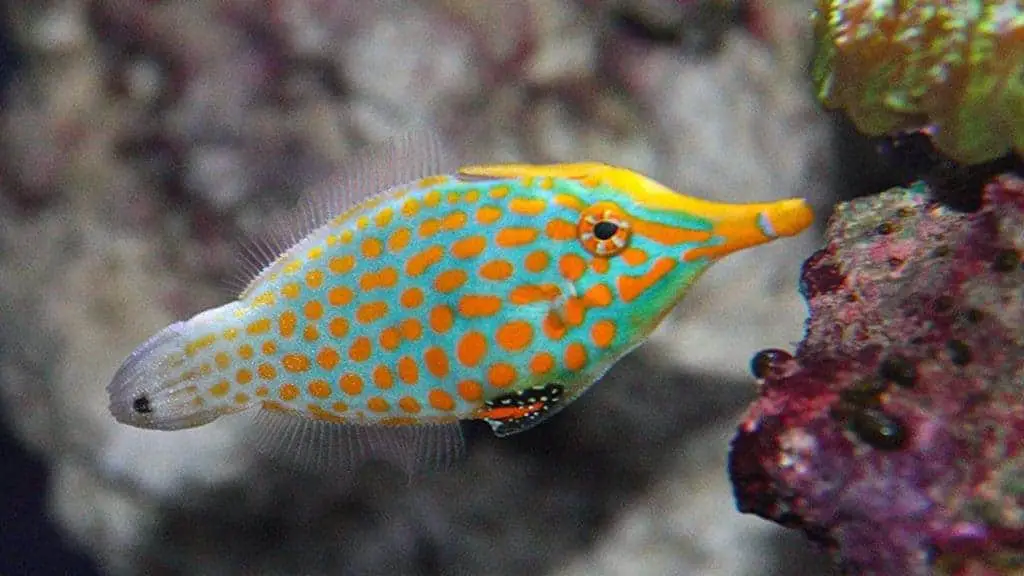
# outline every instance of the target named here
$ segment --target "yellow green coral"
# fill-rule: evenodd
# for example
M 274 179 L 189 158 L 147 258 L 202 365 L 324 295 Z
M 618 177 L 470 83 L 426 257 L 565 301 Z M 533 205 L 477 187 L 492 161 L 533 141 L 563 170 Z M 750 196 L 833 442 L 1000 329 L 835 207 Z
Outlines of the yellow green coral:
M 939 150 L 961 162 L 974 163 L 995 159 L 1011 150 L 1024 151 L 1024 11 L 1019 0 L 940 0 L 918 1 L 896 0 L 820 0 L 814 14 L 817 47 L 813 75 L 819 100 L 827 107 L 843 109 L 861 132 L 873 135 L 920 128 L 929 130 Z

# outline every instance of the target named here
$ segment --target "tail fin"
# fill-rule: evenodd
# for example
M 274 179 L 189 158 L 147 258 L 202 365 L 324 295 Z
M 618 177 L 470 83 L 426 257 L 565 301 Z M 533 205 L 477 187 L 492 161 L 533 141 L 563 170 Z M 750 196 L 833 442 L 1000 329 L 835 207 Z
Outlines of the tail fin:
M 163 329 L 131 353 L 115 374 L 107 389 L 110 401 L 109 410 L 119 422 L 141 428 L 171 430 L 194 427 L 211 421 L 220 415 L 220 411 L 197 400 L 199 389 L 195 380 L 200 376 L 198 371 L 189 369 L 184 352 L 187 339 L 188 322 L 178 322 Z

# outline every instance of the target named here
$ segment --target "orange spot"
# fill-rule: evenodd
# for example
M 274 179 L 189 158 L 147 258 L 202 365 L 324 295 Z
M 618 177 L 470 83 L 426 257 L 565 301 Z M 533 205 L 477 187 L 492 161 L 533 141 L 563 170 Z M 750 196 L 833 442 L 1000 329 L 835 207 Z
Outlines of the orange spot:
M 344 337 L 347 335 L 349 326 L 347 320 L 341 317 L 333 317 L 328 326 L 329 331 L 332 336 L 339 339 Z
M 674 268 L 676 264 L 675 260 L 668 258 L 660 258 L 654 264 L 648 272 L 641 276 L 621 276 L 618 280 L 618 292 L 623 301 L 629 302 L 635 299 Z
M 320 398 L 326 398 L 330 396 L 332 392 L 329 383 L 321 379 L 317 379 L 310 382 L 307 387 L 309 392 L 313 397 Z
M 328 301 L 331 306 L 344 306 L 350 303 L 353 298 L 354 294 L 348 287 L 339 286 L 333 288 L 328 291 Z
M 311 289 L 317 289 L 323 284 L 324 275 L 322 271 L 318 269 L 314 269 L 307 272 L 305 279 L 307 286 Z
M 559 268 L 562 276 L 571 281 L 577 281 L 582 277 L 586 269 L 586 263 L 583 258 L 575 254 L 567 254 L 560 259 Z
M 254 355 L 254 351 L 251 345 L 247 344 L 244 344 L 239 347 L 238 352 L 239 357 L 243 359 L 251 359 Z
M 457 357 L 460 363 L 467 367 L 475 367 L 486 353 L 487 345 L 484 335 L 477 331 L 468 331 L 460 340 L 457 346 Z
M 540 199 L 514 198 L 508 201 L 509 210 L 518 214 L 533 216 L 543 213 L 546 207 L 546 202 Z
M 513 275 L 513 267 L 507 260 L 493 260 L 483 265 L 479 271 L 480 276 L 486 279 L 496 281 L 502 281 L 507 279 Z
M 529 323 L 522 321 L 511 321 L 499 327 L 496 333 L 496 340 L 501 347 L 508 351 L 512 352 L 521 350 L 530 344 L 533 338 L 533 328 Z
M 705 231 L 698 231 L 679 228 L 642 220 L 637 220 L 632 222 L 633 232 L 651 239 L 662 244 L 669 245 L 703 242 L 710 238 L 710 233 Z
M 468 402 L 477 402 L 483 397 L 483 388 L 479 382 L 472 380 L 465 380 L 458 383 L 458 395 L 464 400 Z
M 574 297 L 566 301 L 563 312 L 565 322 L 572 326 L 577 326 L 583 323 L 585 318 L 586 308 L 582 299 Z
M 648 258 L 646 251 L 634 247 L 630 247 L 625 250 L 620 255 L 626 263 L 632 266 L 638 266 L 644 264 Z
M 342 375 L 339 381 L 339 386 L 343 392 L 351 396 L 355 396 L 361 394 L 363 387 L 363 380 L 358 374 L 352 373 L 347 373 Z
M 350 359 L 357 362 L 361 362 L 366 360 L 370 357 L 372 350 L 372 346 L 370 341 L 367 337 L 360 336 L 354 340 L 349 350 L 349 355 Z
M 431 310 L 429 317 L 430 327 L 436 332 L 442 334 L 451 329 L 453 322 L 453 314 L 451 308 L 446 305 L 439 305 Z
M 566 220 L 557 218 L 551 220 L 547 225 L 545 231 L 548 237 L 555 241 L 575 240 L 577 237 L 577 225 Z
M 399 326 L 403 338 L 411 341 L 418 340 L 422 334 L 422 324 L 418 319 L 410 318 L 402 321 Z
M 591 331 L 591 336 L 595 345 L 600 348 L 605 348 L 609 347 L 614 339 L 616 331 L 616 324 L 610 320 L 601 320 L 593 324 Z
M 282 337 L 289 338 L 294 334 L 297 323 L 297 316 L 292 310 L 285 310 L 279 317 L 279 332 Z
M 330 271 L 335 274 L 343 274 L 350 271 L 354 268 L 355 260 L 353 255 L 345 255 L 343 256 L 333 257 L 329 260 L 328 265 Z
M 375 385 L 380 389 L 390 389 L 393 385 L 393 378 L 390 370 L 385 365 L 377 365 L 373 372 L 373 377 Z
M 301 286 L 297 283 L 289 283 L 282 287 L 281 294 L 285 297 L 289 299 L 294 299 L 298 298 L 301 292 Z
M 270 400 L 266 400 L 262 402 L 262 408 L 265 410 L 277 412 L 293 412 L 282 404 L 278 402 Z
M 389 327 L 382 331 L 379 338 L 381 346 L 386 350 L 395 350 L 400 344 L 401 337 L 397 328 L 393 327 Z
M 613 295 L 610 288 L 605 284 L 596 284 L 585 293 L 583 297 L 585 306 L 590 307 L 603 307 L 608 306 L 612 303 Z
M 418 367 L 415 361 L 410 356 L 402 356 L 398 361 L 398 371 L 399 377 L 405 384 L 416 384 L 418 380 Z
M 253 376 L 251 371 L 247 369 L 239 369 L 236 373 L 235 379 L 238 384 L 243 385 L 247 384 L 251 382 Z
M 490 189 L 489 196 L 490 194 L 491 198 L 498 199 L 505 197 L 509 192 L 509 188 L 506 186 L 496 186 Z
M 481 224 L 489 224 L 494 222 L 501 218 L 502 214 L 501 210 L 495 207 L 489 206 L 483 206 L 476 211 L 476 221 Z
M 230 389 L 230 383 L 226 380 L 221 380 L 210 388 L 210 394 L 215 397 L 221 397 L 226 396 Z
M 441 225 L 440 221 L 435 218 L 426 218 L 420 225 L 419 232 L 420 237 L 425 238 L 435 235 L 439 230 Z
M 465 317 L 478 317 L 494 315 L 501 309 L 501 300 L 495 296 L 483 295 L 465 295 L 460 298 L 458 306 L 460 314 Z
M 441 225 L 444 230 L 451 231 L 457 230 L 463 227 L 467 221 L 467 217 L 465 213 L 461 211 L 454 211 L 444 217 Z
M 391 222 L 393 218 L 393 212 L 390 208 L 384 207 L 374 216 L 374 220 L 377 227 L 382 228 L 386 228 Z
M 549 264 L 549 257 L 546 251 L 538 250 L 530 253 L 526 258 L 524 263 L 527 270 L 531 272 L 542 272 Z
M 331 408 L 334 412 L 342 413 L 348 411 L 348 404 L 339 401 L 332 403 Z
M 261 397 L 265 397 L 269 395 L 269 389 L 265 386 L 261 386 L 256 388 L 255 392 L 256 396 Z
M 564 322 L 554 311 L 550 311 L 545 317 L 542 328 L 548 338 L 554 340 L 561 339 L 565 334 L 567 330 Z
M 273 380 L 276 376 L 276 369 L 271 365 L 267 363 L 262 363 L 257 367 L 257 372 L 261 379 L 268 380 Z
M 234 328 L 230 328 L 223 331 L 223 338 L 228 341 L 232 341 L 236 339 L 238 335 L 238 330 Z
M 319 350 L 316 357 L 317 364 L 322 368 L 329 371 L 334 369 L 340 361 L 340 356 L 335 349 L 328 347 L 324 347 Z
M 583 210 L 584 206 L 583 202 L 578 198 L 574 196 L 566 194 L 557 194 L 554 200 L 557 205 L 565 207 L 578 212 Z
M 596 273 L 603 274 L 609 271 L 610 266 L 608 257 L 595 256 L 591 261 L 591 267 Z
M 465 259 L 474 257 L 480 254 L 486 247 L 486 239 L 482 236 L 473 236 L 456 241 L 451 248 L 451 253 L 455 258 Z
M 530 368 L 533 373 L 538 375 L 547 373 L 553 369 L 555 361 L 553 356 L 549 353 L 545 352 L 540 352 L 533 356 L 530 362 Z
M 435 207 L 440 203 L 441 197 L 440 191 L 435 189 L 436 190 L 431 190 L 424 196 L 424 203 L 428 206 Z M 425 188 L 441 182 L 431 178 L 426 178 L 420 181 L 420 187 Z
M 447 376 L 449 369 L 449 365 L 447 356 L 441 348 L 433 346 L 426 349 L 424 353 L 424 358 L 427 370 L 437 378 L 443 378 Z
M 404 202 L 401 210 L 403 215 L 408 218 L 413 218 L 418 214 L 419 210 L 419 203 L 414 198 L 409 198 Z
M 303 331 L 303 338 L 308 342 L 312 342 L 318 339 L 319 335 L 318 330 L 316 326 L 311 324 L 306 326 Z
M 573 342 L 566 347 L 565 354 L 565 363 L 567 368 L 575 371 L 580 370 L 586 365 L 587 359 L 587 353 L 585 348 L 581 343 Z
M 370 289 L 377 288 L 389 288 L 394 286 L 398 280 L 398 273 L 396 269 L 392 267 L 387 267 L 372 275 L 372 282 L 370 282 Z
M 309 301 L 304 306 L 303 310 L 306 318 L 312 321 L 318 320 L 322 317 L 324 308 L 322 304 L 318 301 Z
M 442 247 L 435 245 L 412 256 L 406 264 L 405 270 L 408 275 L 414 277 L 421 275 L 431 266 L 437 263 L 443 258 L 444 254 Z
M 390 235 L 387 241 L 387 250 L 393 254 L 397 253 L 404 249 L 409 243 L 411 239 L 411 233 L 409 229 L 404 227 L 396 230 Z
M 410 396 L 403 396 L 399 401 L 399 406 L 405 413 L 415 414 L 420 412 L 421 408 L 418 401 Z
M 424 297 L 421 289 L 415 287 L 404 290 L 400 297 L 401 305 L 406 308 L 413 308 L 422 304 Z
M 244 393 L 240 392 L 235 395 L 234 400 L 236 404 L 243 405 L 249 402 L 249 396 Z
M 294 384 L 290 383 L 286 383 L 280 388 L 279 393 L 279 397 L 284 401 L 289 401 L 293 400 L 299 396 L 300 392 L 298 388 Z
M 285 369 L 290 372 L 304 372 L 310 369 L 311 364 L 310 360 L 307 356 L 299 354 L 286 354 L 282 359 L 282 364 Z
M 516 370 L 511 364 L 500 362 L 494 364 L 489 367 L 487 375 L 488 380 L 491 385 L 498 388 L 505 388 L 511 386 L 514 382 L 516 378 Z
M 219 369 L 225 369 L 230 366 L 230 357 L 227 353 L 223 352 L 218 352 L 213 359 L 215 363 Z
M 313 419 L 323 421 L 334 423 L 343 423 L 345 419 L 325 410 L 319 406 L 311 403 L 307 405 L 307 411 L 309 412 Z
M 444 293 L 449 293 L 459 289 L 467 280 L 467 275 L 465 271 L 458 269 L 453 269 L 440 273 L 435 279 L 434 286 L 437 291 Z
M 259 334 L 266 333 L 270 328 L 270 319 L 261 319 L 251 323 L 247 326 L 246 330 L 248 334 Z
M 428 401 L 431 406 L 437 410 L 448 411 L 454 410 L 455 402 L 452 396 L 447 392 L 439 388 L 432 388 L 428 394 Z
M 524 245 L 532 242 L 537 239 L 538 234 L 537 230 L 532 228 L 512 227 L 500 229 L 496 236 L 496 242 L 498 246 L 505 247 L 514 247 Z
M 561 297 L 561 290 L 557 285 L 551 284 L 530 285 L 528 284 L 519 286 L 512 290 L 509 296 L 510 301 L 514 304 L 521 305 L 539 302 L 549 302 Z
M 377 321 L 387 314 L 388 310 L 387 303 L 382 301 L 376 301 L 363 304 L 356 310 L 356 319 L 363 324 L 368 324 Z
M 370 398 L 367 402 L 367 407 L 370 411 L 380 413 L 387 412 L 389 409 L 389 405 L 387 401 L 383 398 L 379 396 L 375 396 Z
M 380 256 L 383 252 L 383 245 L 379 239 L 370 237 L 364 240 L 361 247 L 363 255 L 368 258 L 375 258 Z

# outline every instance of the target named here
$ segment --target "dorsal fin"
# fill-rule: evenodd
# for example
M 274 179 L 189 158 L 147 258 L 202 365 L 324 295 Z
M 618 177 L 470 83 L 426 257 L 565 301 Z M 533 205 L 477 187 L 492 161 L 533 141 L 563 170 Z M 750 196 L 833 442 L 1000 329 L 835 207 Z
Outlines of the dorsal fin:
M 454 174 L 459 166 L 457 159 L 432 131 L 416 129 L 381 143 L 364 146 L 341 164 L 332 177 L 304 193 L 294 208 L 284 216 L 273 218 L 260 235 L 243 241 L 238 251 L 241 262 L 242 274 L 247 280 L 243 295 L 257 282 L 270 267 L 304 238 L 334 218 L 393 188 L 431 175 Z

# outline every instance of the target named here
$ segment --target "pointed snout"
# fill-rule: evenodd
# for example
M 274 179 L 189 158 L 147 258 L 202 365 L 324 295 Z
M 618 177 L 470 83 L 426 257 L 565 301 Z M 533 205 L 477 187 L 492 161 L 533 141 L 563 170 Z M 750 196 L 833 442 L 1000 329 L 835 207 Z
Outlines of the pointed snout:
M 721 209 L 710 218 L 713 224 L 711 245 L 702 246 L 686 252 L 684 260 L 690 261 L 702 258 L 717 259 L 745 248 L 761 245 L 781 237 L 795 236 L 809 227 L 813 221 L 813 212 L 805 200 L 800 198 L 793 198 L 768 203 L 733 205 L 721 205 Z

